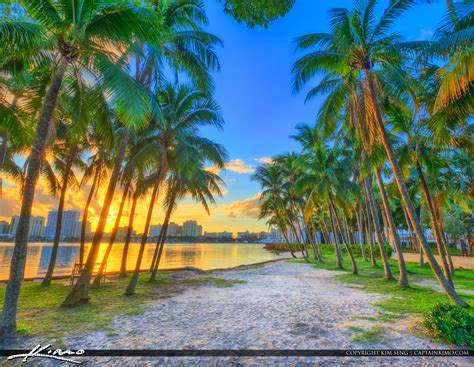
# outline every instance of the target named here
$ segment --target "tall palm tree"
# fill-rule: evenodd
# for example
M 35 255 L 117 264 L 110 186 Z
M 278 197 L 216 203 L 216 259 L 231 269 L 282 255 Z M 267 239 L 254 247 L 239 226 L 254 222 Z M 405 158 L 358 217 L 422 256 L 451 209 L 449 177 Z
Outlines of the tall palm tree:
M 149 111 L 140 88 L 113 62 L 117 54 L 106 50 L 119 49 L 136 37 L 148 40 L 157 40 L 157 15 L 145 7 L 134 6 L 120 1 L 103 3 L 87 0 L 76 2 L 60 3 L 47 0 L 38 2 L 21 2 L 27 18 L 17 21 L 1 21 L 0 30 L 1 56 L 47 58 L 53 66 L 52 77 L 44 97 L 42 107 L 37 120 L 35 136 L 33 141 L 22 200 L 20 218 L 10 270 L 10 275 L 2 315 L 0 334 L 9 338 L 16 336 L 16 312 L 25 262 L 28 236 L 28 232 L 35 187 L 44 155 L 47 134 L 63 83 L 64 78 L 70 71 L 72 66 L 79 68 L 96 77 L 102 87 L 107 91 L 118 114 L 128 124 L 136 124 L 143 120 Z
M 444 275 L 429 246 L 412 202 L 411 202 L 400 166 L 387 133 L 383 112 L 379 101 L 384 91 L 380 87 L 379 76 L 382 71 L 389 69 L 396 72 L 403 66 L 404 56 L 401 52 L 401 47 L 397 47 L 401 40 L 397 34 L 390 32 L 390 28 L 398 17 L 415 2 L 407 0 L 392 1 L 379 19 L 375 18 L 376 0 L 367 0 L 356 3 L 355 8 L 351 10 L 340 8 L 332 10 L 330 14 L 331 33 L 324 33 L 312 34 L 301 37 L 297 40 L 298 48 L 305 50 L 310 48 L 314 50 L 297 61 L 293 69 L 294 79 L 294 90 L 299 91 L 317 72 L 322 72 L 328 75 L 346 75 L 360 80 L 368 92 L 366 100 L 375 124 L 375 130 L 390 162 L 396 184 L 411 223 L 415 231 L 417 238 L 427 257 L 431 267 L 440 284 L 454 304 L 466 305 Z M 324 79 L 326 91 L 333 90 L 332 97 L 334 104 L 341 103 L 340 97 L 347 85 Z M 320 91 L 321 87 L 315 91 Z

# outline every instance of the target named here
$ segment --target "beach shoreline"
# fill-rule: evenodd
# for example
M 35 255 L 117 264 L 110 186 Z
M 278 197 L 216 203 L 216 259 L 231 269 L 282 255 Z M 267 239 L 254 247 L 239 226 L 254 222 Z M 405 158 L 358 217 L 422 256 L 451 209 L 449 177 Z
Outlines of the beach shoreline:
M 82 335 L 72 333 L 62 338 L 61 342 L 66 348 L 100 349 L 290 349 L 453 349 L 453 346 L 436 343 L 423 337 L 414 335 L 412 329 L 417 326 L 413 317 L 403 318 L 395 322 L 384 322 L 380 320 L 381 310 L 373 305 L 386 297 L 379 294 L 368 293 L 358 287 L 339 282 L 334 278 L 342 272 L 314 268 L 310 265 L 279 260 L 272 263 L 245 266 L 245 268 L 204 272 L 234 283 L 230 287 L 218 287 L 210 282 L 190 282 L 186 288 L 174 294 L 148 301 L 142 315 L 117 315 L 106 330 L 98 330 Z M 388 364 L 395 365 L 440 363 L 445 364 L 468 365 L 468 359 L 459 357 L 452 358 L 412 357 L 343 358 L 337 357 L 294 357 L 250 358 L 246 357 L 198 358 L 127 358 L 106 357 L 87 359 L 93 365 L 138 365 L 202 366 L 239 364 L 247 366 L 262 365 L 312 365 L 323 362 L 332 365 L 359 363 L 370 365 Z M 28 347 L 35 343 L 51 342 L 37 337 L 21 339 L 22 347 Z M 377 330 L 375 340 L 369 341 L 359 337 L 365 332 L 371 332 Z M 204 274 L 194 269 L 194 273 L 197 279 Z M 156 290 L 160 295 L 160 285 Z

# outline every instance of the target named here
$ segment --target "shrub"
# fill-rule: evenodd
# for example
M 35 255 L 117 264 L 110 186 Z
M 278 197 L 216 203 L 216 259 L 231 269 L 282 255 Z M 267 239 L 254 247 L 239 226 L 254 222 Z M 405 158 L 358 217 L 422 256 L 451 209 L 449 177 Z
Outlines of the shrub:
M 474 347 L 474 317 L 469 314 L 465 309 L 459 306 L 437 303 L 433 308 L 425 313 L 422 318 L 422 325 L 432 337 L 446 340 L 459 346 L 467 345 L 470 347 Z

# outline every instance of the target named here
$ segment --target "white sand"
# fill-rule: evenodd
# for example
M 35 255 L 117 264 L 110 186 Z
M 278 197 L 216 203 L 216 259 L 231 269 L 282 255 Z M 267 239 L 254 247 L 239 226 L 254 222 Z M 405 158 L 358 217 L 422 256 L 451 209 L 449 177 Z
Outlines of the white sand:
M 342 349 L 346 348 L 393 349 L 451 349 L 451 346 L 441 345 L 412 335 L 409 330 L 411 323 L 407 320 L 391 323 L 360 319 L 352 316 L 377 316 L 380 310 L 371 305 L 383 296 L 366 293 L 361 290 L 335 281 L 336 272 L 317 269 L 305 264 L 275 263 L 258 269 L 212 273 L 212 276 L 245 280 L 249 282 L 222 289 L 211 285 L 192 287 L 175 296 L 151 302 L 143 315 L 117 316 L 111 325 L 115 330 L 116 335 L 110 335 L 110 331 L 98 331 L 81 338 L 65 338 L 64 343 L 68 348 L 115 349 Z M 88 359 L 88 365 L 134 365 L 198 366 L 233 365 L 255 366 L 268 365 L 275 366 L 348 365 L 468 365 L 474 361 L 464 358 L 393 358 L 374 358 L 354 359 L 345 357 L 257 358 L 106 358 Z M 383 338 L 375 343 L 353 343 L 350 338 L 357 333 L 348 329 L 351 324 L 368 329 L 381 324 L 384 329 Z

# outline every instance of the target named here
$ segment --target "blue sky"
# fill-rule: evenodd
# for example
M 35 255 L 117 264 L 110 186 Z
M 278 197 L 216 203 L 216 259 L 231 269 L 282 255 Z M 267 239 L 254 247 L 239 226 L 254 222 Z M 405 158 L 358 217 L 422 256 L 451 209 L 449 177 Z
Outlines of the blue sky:
M 353 0 L 296 0 L 296 5 L 285 17 L 276 21 L 268 29 L 260 28 L 250 29 L 243 24 L 239 24 L 223 12 L 223 4 L 215 0 L 204 0 L 210 23 L 208 30 L 223 40 L 225 46 L 217 51 L 221 64 L 221 71 L 215 74 L 215 97 L 222 106 L 226 124 L 222 132 L 210 128 L 202 131 L 203 135 L 225 145 L 229 152 L 230 160 L 227 171 L 221 173 L 227 185 L 224 195 L 211 210 L 210 216 L 200 207 L 189 199 L 184 200 L 173 215 L 172 221 L 180 223 L 188 219 L 196 219 L 209 231 L 220 231 L 265 230 L 265 223 L 258 221 L 258 194 L 260 190 L 258 184 L 249 180 L 254 167 L 260 163 L 258 159 L 267 158 L 280 153 L 298 148 L 289 137 L 294 131 L 294 125 L 304 122 L 313 123 L 322 100 L 317 98 L 304 105 L 304 93 L 294 96 L 291 92 L 291 67 L 297 57 L 293 52 L 291 44 L 294 38 L 307 33 L 328 31 L 328 10 L 332 7 L 350 7 Z M 443 1 L 416 6 L 405 14 L 395 26 L 396 30 L 412 40 L 429 39 L 446 9 Z M 32 215 L 48 216 L 46 211 L 57 208 L 57 200 L 51 198 L 44 185 L 39 181 Z M 5 190 L 2 200 L 7 204 L 0 206 L 0 219 L 8 219 L 12 215 L 20 213 L 16 190 Z M 66 209 L 78 208 L 85 201 L 88 190 L 88 186 L 79 192 L 68 193 Z M 91 222 L 96 222 L 103 198 L 101 194 L 92 204 Z M 140 228 L 146 214 L 147 202 L 142 202 L 138 207 L 136 222 Z M 160 207 L 156 206 L 152 224 L 160 224 L 164 215 Z M 119 203 L 121 194 L 117 194 L 112 206 L 110 226 Z M 128 206 L 122 218 L 122 225 L 126 225 L 128 218 Z

